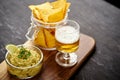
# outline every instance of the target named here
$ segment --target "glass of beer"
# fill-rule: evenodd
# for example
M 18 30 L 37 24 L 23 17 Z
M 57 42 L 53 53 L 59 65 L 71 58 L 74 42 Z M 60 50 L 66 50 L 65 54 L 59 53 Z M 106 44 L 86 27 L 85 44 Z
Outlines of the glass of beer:
M 75 51 L 78 49 L 80 40 L 80 28 L 79 24 L 75 21 L 71 20 L 66 20 L 66 22 L 62 25 L 58 25 L 57 24 L 55 33 L 56 45 L 56 49 L 59 51 L 56 55 L 55 59 L 57 63 L 61 66 L 65 67 L 69 67 L 74 66 L 77 62 L 77 54 L 75 54 Z

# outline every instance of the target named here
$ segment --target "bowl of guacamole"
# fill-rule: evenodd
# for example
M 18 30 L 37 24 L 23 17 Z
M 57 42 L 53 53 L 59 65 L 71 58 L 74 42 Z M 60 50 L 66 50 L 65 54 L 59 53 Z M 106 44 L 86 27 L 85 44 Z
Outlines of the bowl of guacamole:
M 6 55 L 5 56 L 5 60 L 7 64 L 8 72 L 13 75 L 19 78 L 20 79 L 28 79 L 33 77 L 38 74 L 41 70 L 43 63 L 43 54 L 41 50 L 35 46 L 30 46 L 20 45 L 16 46 L 12 44 L 11 44 L 6 47 L 7 51 Z

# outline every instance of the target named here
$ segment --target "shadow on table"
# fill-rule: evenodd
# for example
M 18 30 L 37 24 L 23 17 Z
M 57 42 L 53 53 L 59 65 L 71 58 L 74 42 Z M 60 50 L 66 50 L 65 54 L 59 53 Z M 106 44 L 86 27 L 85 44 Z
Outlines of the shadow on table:
M 81 74 L 80 73 L 81 70 L 90 59 L 94 54 L 96 50 L 96 45 L 92 51 L 91 50 L 92 55 L 91 53 L 87 58 L 82 64 L 76 71 L 72 77 L 71 75 L 71 78 L 69 80 L 82 80 L 82 75 L 80 75 L 77 74 Z M 75 76 L 75 75 L 79 75 L 78 76 Z M 75 77 L 76 77 L 78 78 L 76 79 Z

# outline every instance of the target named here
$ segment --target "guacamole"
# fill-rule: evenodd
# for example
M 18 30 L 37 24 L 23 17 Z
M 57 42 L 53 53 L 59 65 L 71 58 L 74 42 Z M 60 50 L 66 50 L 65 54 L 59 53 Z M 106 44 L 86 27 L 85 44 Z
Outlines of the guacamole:
M 16 53 L 10 53 L 11 55 L 10 54 L 9 59 L 10 63 L 14 65 L 14 66 L 21 67 L 27 67 L 35 65 L 40 59 L 40 53 L 39 55 L 36 51 L 27 49 L 27 48 L 22 47 L 18 47 L 18 50 L 14 52 Z
M 28 47 L 18 46 L 16 50 L 14 50 L 14 53 L 9 53 L 9 51 L 6 55 L 6 61 L 8 65 L 8 69 L 9 73 L 15 76 L 16 76 L 21 79 L 27 79 L 32 77 L 39 73 L 39 70 L 40 72 L 42 66 L 42 62 L 41 57 L 43 60 L 43 56 L 41 52 L 40 50 L 39 52 L 39 49 L 35 47 L 29 46 L 31 47 Z

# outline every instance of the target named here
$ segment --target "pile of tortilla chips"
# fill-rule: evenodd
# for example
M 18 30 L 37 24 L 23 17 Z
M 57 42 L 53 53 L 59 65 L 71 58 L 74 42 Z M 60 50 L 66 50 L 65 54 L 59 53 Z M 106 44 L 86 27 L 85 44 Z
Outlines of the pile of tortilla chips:
M 33 16 L 38 20 L 39 20 L 39 22 L 53 23 L 56 22 L 63 20 L 65 17 L 67 12 L 70 5 L 70 3 L 65 0 L 56 0 L 58 1 L 50 2 L 52 3 L 48 2 L 38 5 L 30 5 L 29 7 L 32 11 Z M 39 27 L 38 30 L 37 29 L 34 33 L 34 41 L 35 45 L 36 45 L 40 46 L 44 48 L 51 48 L 55 47 L 55 28 L 47 28 L 39 26 L 37 27 Z
M 29 7 L 32 11 L 33 16 L 37 19 L 41 21 L 50 23 L 53 22 L 57 22 L 63 19 L 64 19 L 65 16 L 67 12 L 70 5 L 70 3 L 65 0 L 56 0 L 58 1 L 50 2 L 46 2 L 42 4 L 38 5 L 30 5 Z
M 39 31 L 36 31 L 34 35 L 35 37 L 34 36 L 34 41 L 35 45 L 45 48 L 54 48 L 55 46 L 55 39 L 54 35 L 55 29 L 51 28 L 53 29 L 48 29 L 41 27 Z

